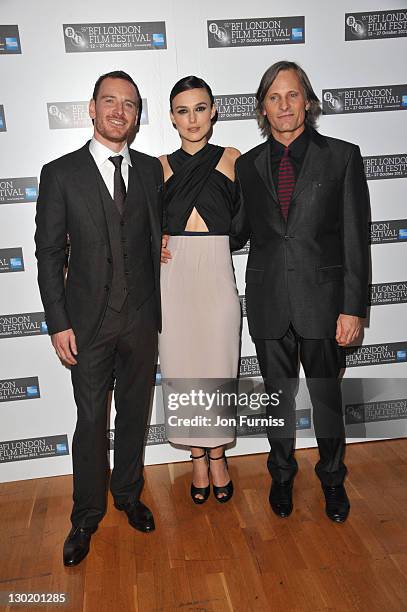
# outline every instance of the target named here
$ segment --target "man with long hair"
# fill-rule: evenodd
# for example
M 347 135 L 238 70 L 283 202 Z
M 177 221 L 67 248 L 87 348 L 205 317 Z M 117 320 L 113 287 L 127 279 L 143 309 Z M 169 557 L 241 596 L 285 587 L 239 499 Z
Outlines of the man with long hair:
M 346 473 L 344 460 L 345 441 L 340 388 L 338 378 L 343 361 L 342 348 L 353 342 L 360 333 L 363 319 L 366 315 L 368 289 L 368 237 L 369 197 L 359 146 L 320 135 L 316 130 L 316 121 L 321 111 L 319 101 L 305 72 L 295 62 L 281 61 L 272 65 L 263 75 L 257 93 L 257 119 L 262 134 L 268 140 L 238 158 L 236 166 L 242 192 L 243 208 L 241 235 L 243 239 L 250 237 L 250 250 L 246 274 L 246 302 L 249 330 L 255 345 L 261 372 L 268 392 L 280 394 L 279 409 L 273 408 L 273 417 L 284 417 L 285 426 L 276 433 L 270 426 L 268 433 L 271 448 L 268 460 L 268 467 L 272 477 L 270 505 L 279 517 L 287 517 L 292 511 L 292 493 L 297 464 L 294 455 L 295 417 L 295 395 L 300 361 L 304 369 L 313 408 L 313 416 L 320 457 L 315 469 L 322 485 L 328 518 L 336 522 L 346 521 L 350 506 L 343 483 Z

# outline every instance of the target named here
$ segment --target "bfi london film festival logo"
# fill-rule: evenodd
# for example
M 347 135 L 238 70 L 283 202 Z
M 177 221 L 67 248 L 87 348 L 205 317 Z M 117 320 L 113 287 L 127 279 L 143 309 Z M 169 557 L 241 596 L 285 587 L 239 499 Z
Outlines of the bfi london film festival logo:
M 164 21 L 158 22 L 93 23 L 83 24 L 63 24 L 63 30 L 66 53 L 89 52 L 100 52 L 146 50 L 161 50 L 167 48 L 166 25 Z
M 18 178 L 0 178 L 0 204 L 8 204 L 32 202 L 36 202 L 38 195 L 38 182 L 36 177 L 20 177 Z
M 250 239 L 243 248 L 239 250 L 232 252 L 232 256 L 245 255 L 246 255 L 249 253 L 250 247 Z
M 391 220 L 375 221 L 370 223 L 370 244 L 379 244 L 407 242 L 407 219 L 398 219 L 396 220 Z
M 38 377 L 28 377 L 24 378 L 5 379 L 0 380 L 0 402 L 6 402 L 20 400 L 36 399 L 40 397 L 40 390 Z
M 369 302 L 371 306 L 407 303 L 407 280 L 405 281 L 401 281 L 373 284 L 369 285 Z
M 245 295 L 239 295 L 239 298 L 241 307 L 242 317 L 247 317 L 246 303 L 246 299 Z
M 16 248 L 10 248 L 0 249 L 0 273 L 17 272 L 24 271 L 24 265 L 23 252 L 21 247 Z
M 218 113 L 217 120 L 222 121 L 241 120 L 252 119 L 256 117 L 255 113 L 256 99 L 255 94 L 222 94 L 214 97 Z
M 67 434 L 51 436 L 4 441 L 0 441 L 0 463 L 5 463 L 18 461 L 69 455 L 69 451 Z
M 392 154 L 363 157 L 366 178 L 369 180 L 388 179 L 395 178 L 407 178 L 407 153 L 402 154 Z
M 88 109 L 89 105 L 89 101 L 68 101 L 64 102 L 53 102 L 47 103 L 47 110 L 49 126 L 50 129 L 61 129 L 84 128 L 92 127 L 92 122 L 89 115 Z M 140 125 L 148 124 L 148 112 L 147 99 L 142 99 L 142 111 L 140 121 Z
M 31 336 L 44 335 L 48 335 L 48 329 L 45 320 L 45 316 L 43 312 L 36 312 L 34 313 L 7 314 L 0 315 L 0 339 Z
M 147 429 L 145 439 L 145 443 L 147 446 L 154 445 L 159 445 L 167 443 L 166 428 L 165 423 L 150 424 Z M 114 450 L 115 436 L 115 430 L 107 430 L 108 448 L 110 451 Z
M 21 45 L 20 41 L 18 25 L 0 25 L 0 55 L 11 54 L 21 54 Z
M 240 358 L 240 365 L 239 374 L 240 378 L 255 377 L 261 377 L 261 374 L 257 358 L 257 356 L 246 356 Z
M 323 115 L 374 112 L 403 110 L 407 109 L 407 84 L 398 84 L 396 85 L 372 86 L 352 88 L 326 89 L 322 90 Z
M 0 105 L 0 132 L 6 132 L 7 130 L 5 115 L 4 106 L 2 105 Z
M 345 406 L 345 423 L 348 425 L 363 423 L 368 423 L 407 419 L 407 398 L 393 399 L 357 404 L 350 404 Z
M 376 365 L 390 364 L 407 363 L 407 341 L 403 342 L 366 345 L 355 347 L 345 348 L 345 361 L 346 367 L 352 367 Z
M 407 10 L 403 9 L 401 10 L 393 10 L 349 13 L 345 14 L 345 41 L 362 40 L 370 40 L 388 38 L 407 37 Z
M 218 20 L 207 20 L 208 48 L 234 47 L 259 46 L 287 44 L 303 44 L 305 41 L 305 20 L 304 16 L 292 16 L 288 17 L 276 17 Z

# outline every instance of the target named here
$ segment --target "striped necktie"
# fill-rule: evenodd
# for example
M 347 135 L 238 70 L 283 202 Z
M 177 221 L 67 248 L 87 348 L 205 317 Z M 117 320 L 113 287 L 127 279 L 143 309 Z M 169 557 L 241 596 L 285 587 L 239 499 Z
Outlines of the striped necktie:
M 278 197 L 282 213 L 285 219 L 287 219 L 291 198 L 294 190 L 295 182 L 294 168 L 289 157 L 289 148 L 285 146 L 283 156 L 280 162 L 278 178 Z

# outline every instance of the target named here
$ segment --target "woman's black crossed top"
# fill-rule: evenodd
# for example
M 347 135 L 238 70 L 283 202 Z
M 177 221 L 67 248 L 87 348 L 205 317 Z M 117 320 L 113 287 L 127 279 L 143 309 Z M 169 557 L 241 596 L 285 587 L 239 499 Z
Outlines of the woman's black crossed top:
M 216 167 L 224 152 L 224 148 L 208 143 L 193 156 L 181 149 L 167 156 L 168 162 L 173 172 L 172 176 L 166 181 L 164 200 L 164 232 L 173 235 L 183 234 L 189 218 L 195 208 L 204 221 L 210 234 L 234 236 L 239 215 L 242 211 L 242 206 L 238 184 L 216 169 Z M 231 241 L 231 248 L 239 248 L 240 244 L 233 245 Z

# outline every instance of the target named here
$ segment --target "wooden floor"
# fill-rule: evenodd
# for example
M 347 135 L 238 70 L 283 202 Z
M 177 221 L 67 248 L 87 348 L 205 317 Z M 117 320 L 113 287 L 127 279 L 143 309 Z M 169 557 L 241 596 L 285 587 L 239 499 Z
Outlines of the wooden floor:
M 299 470 L 294 489 L 294 512 L 289 519 L 280 519 L 273 514 L 268 503 L 269 479 L 265 465 L 266 455 L 230 458 L 230 469 L 235 485 L 235 495 L 227 505 L 218 504 L 212 496 L 204 506 L 195 506 L 189 497 L 190 463 L 147 467 L 143 499 L 153 510 L 157 527 L 155 533 L 143 534 L 131 529 L 124 514 L 115 510 L 109 499 L 109 511 L 92 539 L 90 555 L 78 566 L 69 570 L 62 565 L 62 544 L 70 527 L 71 477 L 48 478 L 0 485 L 0 591 L 27 592 L 67 592 L 70 599 L 69 606 L 53 606 L 48 609 L 122 612 L 159 610 L 318 611 L 407 611 L 407 439 L 349 445 L 347 453 L 347 489 L 352 505 L 350 517 L 344 525 L 334 524 L 325 516 L 321 488 L 312 468 L 318 456 L 315 449 L 297 451 Z M 27 606 L 4 609 L 38 609 Z

